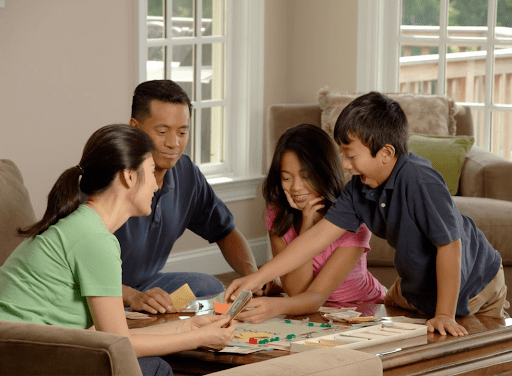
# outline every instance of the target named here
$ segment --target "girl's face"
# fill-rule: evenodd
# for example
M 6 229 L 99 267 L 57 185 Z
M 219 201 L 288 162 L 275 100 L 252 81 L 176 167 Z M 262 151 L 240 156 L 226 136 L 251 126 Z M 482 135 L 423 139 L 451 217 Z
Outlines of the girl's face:
M 298 158 L 294 152 L 287 151 L 282 155 L 281 166 L 281 183 L 283 190 L 289 194 L 299 209 L 303 209 L 308 201 L 320 196 L 318 192 L 310 185 L 308 173 L 302 166 Z
M 135 209 L 138 216 L 146 216 L 151 214 L 151 206 L 153 197 L 158 188 L 154 174 L 155 170 L 155 163 L 150 153 L 141 166 L 141 174 L 142 176 L 136 188 L 136 192 L 134 198 Z

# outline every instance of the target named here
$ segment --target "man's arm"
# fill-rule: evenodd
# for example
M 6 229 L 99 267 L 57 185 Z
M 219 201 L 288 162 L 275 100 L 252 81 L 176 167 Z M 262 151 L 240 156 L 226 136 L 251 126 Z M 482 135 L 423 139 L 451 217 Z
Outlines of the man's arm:
M 217 242 L 218 245 L 225 259 L 232 268 L 241 275 L 244 276 L 254 273 L 258 270 L 254 256 L 250 247 L 247 241 L 237 228 L 236 228 L 225 237 Z
M 458 239 L 450 243 L 443 245 L 437 247 L 436 267 L 437 285 L 437 302 L 436 306 L 435 317 L 426 322 L 430 333 L 437 329 L 443 336 L 448 332 L 454 336 L 463 336 L 468 334 L 466 329 L 455 321 L 456 309 L 460 287 L 461 259 L 461 241 Z

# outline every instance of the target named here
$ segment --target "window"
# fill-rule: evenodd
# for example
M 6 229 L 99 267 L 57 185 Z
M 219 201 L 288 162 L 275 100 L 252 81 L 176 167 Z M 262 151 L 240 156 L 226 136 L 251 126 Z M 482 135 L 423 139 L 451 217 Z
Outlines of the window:
M 221 198 L 226 201 L 255 197 L 257 185 L 261 178 L 262 158 L 250 158 L 254 155 L 262 156 L 263 109 L 263 58 L 263 2 L 246 0 L 139 0 L 139 58 L 138 81 L 157 79 L 171 79 L 183 87 L 191 99 L 193 106 L 191 136 L 185 151 L 200 168 Z
M 512 0 L 391 0 L 385 3 L 377 0 L 359 0 L 359 34 L 361 42 L 358 53 L 359 67 L 368 64 L 358 72 L 358 91 L 378 90 L 385 92 L 402 92 L 446 95 L 471 108 L 475 125 L 475 144 L 512 161 L 512 23 Z

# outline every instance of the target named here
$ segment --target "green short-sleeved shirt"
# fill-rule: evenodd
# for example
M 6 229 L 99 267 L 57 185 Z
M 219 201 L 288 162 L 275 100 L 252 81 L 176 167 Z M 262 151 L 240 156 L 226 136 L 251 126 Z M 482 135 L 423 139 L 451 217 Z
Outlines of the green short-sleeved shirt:
M 79 328 L 85 328 L 92 325 L 92 320 L 86 301 L 86 296 L 122 296 L 120 247 L 116 237 L 108 231 L 99 215 L 89 207 L 82 205 L 75 211 L 49 228 L 42 234 L 22 242 L 0 268 L 0 319 L 6 320 L 28 322 Z

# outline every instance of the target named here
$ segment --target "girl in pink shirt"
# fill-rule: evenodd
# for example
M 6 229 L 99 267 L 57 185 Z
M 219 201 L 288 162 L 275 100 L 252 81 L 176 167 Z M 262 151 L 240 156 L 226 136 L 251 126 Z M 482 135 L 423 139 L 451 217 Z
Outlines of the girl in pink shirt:
M 266 218 L 273 255 L 277 255 L 296 237 L 310 228 L 323 217 L 328 208 L 332 205 L 343 189 L 341 170 L 341 165 L 335 145 L 325 131 L 314 125 L 303 124 L 291 128 L 279 138 L 269 172 L 263 186 L 263 195 L 267 204 Z M 312 260 L 293 271 L 281 277 L 283 288 L 289 297 L 261 297 L 252 299 L 248 306 L 254 308 L 243 312 L 237 317 L 241 320 L 258 323 L 280 314 L 298 315 L 316 312 L 321 305 L 340 307 L 342 303 L 353 302 L 377 303 L 383 301 L 386 290 L 367 270 L 366 254 L 369 250 L 369 241 L 371 234 L 367 227 L 363 224 L 357 233 L 347 232 Z

